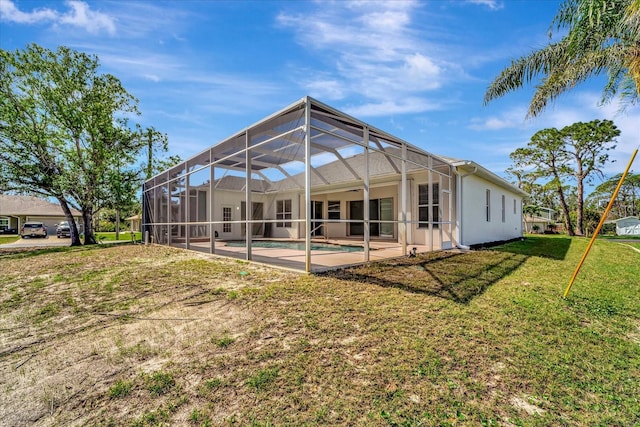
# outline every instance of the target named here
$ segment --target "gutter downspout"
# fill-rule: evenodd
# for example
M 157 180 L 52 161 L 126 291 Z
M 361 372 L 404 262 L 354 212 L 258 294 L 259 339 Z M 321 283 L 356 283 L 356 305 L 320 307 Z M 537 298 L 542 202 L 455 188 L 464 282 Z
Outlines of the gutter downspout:
M 475 165 L 472 171 L 464 174 L 460 174 L 457 169 L 458 165 L 454 164 L 454 172 L 457 178 L 456 179 L 457 190 L 456 195 L 456 218 L 457 216 L 456 224 L 457 228 L 456 237 L 457 242 L 456 247 L 465 250 L 470 250 L 469 246 L 462 245 L 463 232 L 461 224 L 462 224 L 463 212 L 463 206 L 462 202 L 463 196 L 463 178 L 475 174 L 478 169 Z M 465 165 L 469 165 L 472 163 L 467 161 L 459 164 L 459 166 Z

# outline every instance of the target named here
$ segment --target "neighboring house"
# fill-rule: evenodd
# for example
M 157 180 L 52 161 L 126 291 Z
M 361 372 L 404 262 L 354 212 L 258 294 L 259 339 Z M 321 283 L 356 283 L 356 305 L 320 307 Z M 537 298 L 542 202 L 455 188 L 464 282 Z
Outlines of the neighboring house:
M 138 214 L 127 218 L 125 219 L 130 222 L 130 231 L 133 232 L 137 232 L 141 231 L 141 226 L 142 216 Z
M 619 235 L 640 236 L 640 219 L 634 216 L 630 216 L 607 222 L 612 222 L 616 224 L 616 234 Z
M 534 225 L 537 226 L 537 232 L 541 233 L 549 229 L 549 226 L 555 224 L 554 218 L 556 211 L 550 208 L 538 207 L 535 215 L 530 215 L 525 213 L 523 220 L 524 222 L 525 232 L 536 232 Z
M 42 222 L 45 226 L 49 235 L 55 236 L 56 230 L 56 226 L 59 222 L 67 220 L 60 205 L 55 203 L 32 196 L 10 195 L 0 194 L 0 230 L 14 230 L 18 234 L 20 229 L 25 222 L 38 221 Z M 72 212 L 78 224 L 81 220 L 81 213 L 73 208 Z
M 522 237 L 522 199 L 525 193 L 475 162 L 442 157 L 427 152 L 313 99 L 307 97 L 145 182 L 143 189 L 143 228 L 153 242 L 253 260 L 259 255 L 261 261 L 311 271 L 327 266 L 345 265 L 385 257 L 405 255 L 413 250 L 426 251 L 464 247 L 514 239 Z M 295 254 L 253 248 L 257 240 L 302 242 L 304 259 L 302 264 L 294 262 Z M 341 253 L 339 261 L 322 263 L 330 258 L 326 248 L 311 246 L 311 240 L 353 244 L 362 248 L 358 255 Z M 240 250 L 232 250 L 229 242 L 246 246 Z

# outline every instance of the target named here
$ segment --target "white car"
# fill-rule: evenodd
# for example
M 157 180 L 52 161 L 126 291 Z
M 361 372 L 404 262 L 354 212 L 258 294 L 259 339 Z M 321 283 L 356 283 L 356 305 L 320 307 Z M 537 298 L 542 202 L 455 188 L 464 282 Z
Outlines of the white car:
M 38 237 L 47 238 L 47 230 L 42 222 L 25 222 L 22 227 L 20 234 L 22 238 L 31 237 Z

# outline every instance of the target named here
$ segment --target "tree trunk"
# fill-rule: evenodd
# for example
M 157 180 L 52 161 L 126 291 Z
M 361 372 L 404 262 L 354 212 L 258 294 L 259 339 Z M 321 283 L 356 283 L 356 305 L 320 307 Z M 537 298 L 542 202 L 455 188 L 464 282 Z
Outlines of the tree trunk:
M 564 217 L 565 227 L 569 236 L 573 236 L 575 235 L 574 231 L 569 214 L 569 210 L 567 205 L 565 199 L 562 189 L 561 184 L 559 184 L 558 189 L 558 193 L 562 210 Z
M 116 208 L 116 217 L 115 234 L 115 238 L 117 242 L 119 240 L 120 224 L 120 212 L 119 208 L 120 207 Z
M 576 212 L 577 216 L 576 227 L 576 234 L 581 236 L 585 234 L 584 231 L 584 210 L 583 193 L 584 195 L 583 178 L 579 177 L 577 181 L 577 205 Z
M 84 243 L 85 245 L 92 244 L 96 244 L 97 242 L 94 235 L 93 226 L 93 214 L 92 209 L 87 208 L 83 208 L 82 213 L 85 231 L 84 232 L 85 238 Z
M 69 223 L 70 227 L 71 239 L 71 246 L 81 246 L 82 244 L 79 234 L 78 230 L 77 225 L 70 209 L 66 200 L 61 197 L 57 197 L 57 201 L 58 200 L 61 206 L 66 218 Z

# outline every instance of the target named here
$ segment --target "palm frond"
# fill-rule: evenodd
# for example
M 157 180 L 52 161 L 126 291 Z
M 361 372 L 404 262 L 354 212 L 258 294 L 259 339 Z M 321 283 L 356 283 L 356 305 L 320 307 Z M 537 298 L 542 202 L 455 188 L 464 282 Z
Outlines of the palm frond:
M 565 0 L 553 20 L 548 35 L 553 38 L 554 30 L 569 30 L 562 39 L 519 59 L 511 62 L 489 86 L 484 97 L 485 104 L 539 78 L 540 82 L 532 99 L 527 117 L 535 116 L 562 93 L 569 90 L 593 76 L 598 75 L 606 71 L 608 79 L 603 91 L 602 103 L 610 102 L 615 96 L 620 96 L 623 101 L 635 104 L 639 96 L 640 82 L 640 0 Z
M 485 105 L 492 100 L 502 96 L 509 92 L 522 87 L 524 83 L 529 83 L 541 75 L 548 74 L 563 54 L 564 49 L 563 42 L 547 45 L 545 48 L 534 51 L 527 56 L 511 62 L 511 65 L 503 70 L 497 78 L 488 87 L 484 97 L 484 103 Z

